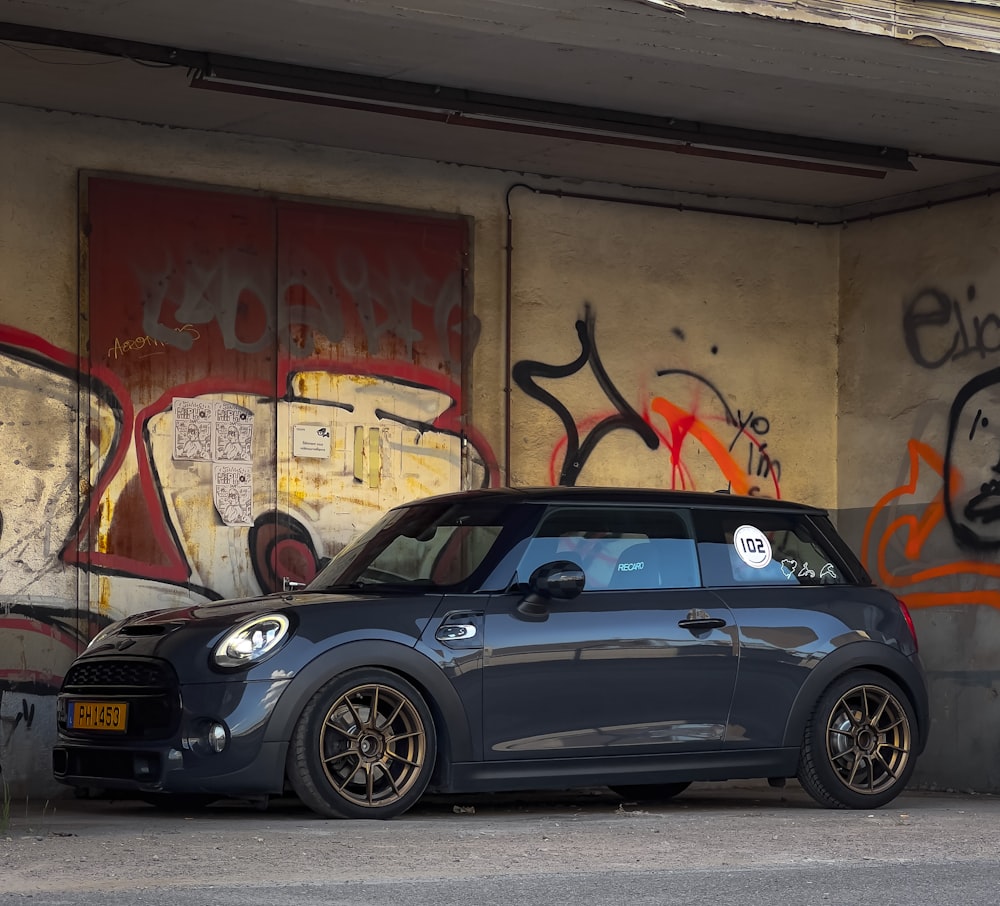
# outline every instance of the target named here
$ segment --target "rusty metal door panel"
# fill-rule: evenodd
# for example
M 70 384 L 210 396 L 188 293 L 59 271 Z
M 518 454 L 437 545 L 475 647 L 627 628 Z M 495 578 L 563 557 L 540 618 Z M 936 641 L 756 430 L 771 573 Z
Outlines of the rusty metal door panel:
M 467 470 L 469 445 L 462 426 L 463 356 L 467 318 L 465 292 L 468 263 L 468 225 L 463 219 L 285 203 L 278 211 L 279 360 L 286 393 L 278 412 L 278 497 L 281 510 L 312 533 L 316 550 L 329 557 L 391 506 L 415 498 L 462 488 Z M 484 465 L 473 481 L 486 482 Z
M 91 373 L 116 388 L 123 413 L 123 431 L 99 479 L 88 520 L 89 536 L 82 555 L 93 569 L 114 574 L 95 597 L 113 615 L 193 597 L 218 597 L 255 591 L 247 534 L 253 512 L 275 509 L 274 455 L 276 326 L 273 201 L 253 196 L 107 178 L 91 178 L 87 182 L 85 223 L 89 268 L 87 317 Z M 242 518 L 223 518 L 220 482 L 236 470 L 223 445 L 225 418 L 239 418 L 243 432 Z
M 467 307 L 469 225 L 466 219 L 348 208 L 94 175 L 83 187 L 85 296 L 80 306 L 92 388 L 109 387 L 107 405 L 118 411 L 114 437 L 105 437 L 104 420 L 90 421 L 92 494 L 72 555 L 91 571 L 90 600 L 107 617 L 198 600 L 272 591 L 311 579 L 325 560 L 387 508 L 403 500 L 490 482 L 496 471 L 491 452 L 463 423 L 465 362 L 477 333 Z

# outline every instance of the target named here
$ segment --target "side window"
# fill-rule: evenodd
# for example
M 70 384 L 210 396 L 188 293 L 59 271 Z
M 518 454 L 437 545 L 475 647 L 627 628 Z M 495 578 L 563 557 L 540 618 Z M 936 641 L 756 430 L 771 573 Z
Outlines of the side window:
M 694 513 L 702 571 L 707 586 L 776 585 L 825 585 L 852 584 L 852 580 L 837 552 L 828 543 L 807 517 L 793 513 L 733 512 L 707 510 Z
M 684 518 L 678 511 L 658 508 L 562 507 L 552 509 L 544 517 L 517 570 L 519 582 L 525 582 L 539 565 L 558 560 L 568 560 L 582 567 L 585 573 L 587 591 L 623 589 L 689 588 L 701 586 L 695 544 Z

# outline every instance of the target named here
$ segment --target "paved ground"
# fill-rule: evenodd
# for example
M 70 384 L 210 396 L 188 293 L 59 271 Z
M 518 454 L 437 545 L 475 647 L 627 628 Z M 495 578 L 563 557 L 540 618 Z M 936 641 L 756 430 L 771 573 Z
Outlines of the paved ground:
M 637 904 L 742 902 L 776 904 L 990 904 L 1000 902 L 1000 796 L 910 793 L 878 812 L 820 810 L 792 783 L 784 790 L 749 784 L 698 784 L 670 803 L 640 807 L 599 789 L 580 793 L 428 798 L 416 809 L 393 822 L 329 821 L 317 818 L 293 800 L 280 800 L 264 812 L 240 805 L 216 806 L 196 816 L 163 814 L 137 801 L 62 800 L 45 804 L 12 802 L 7 828 L 0 827 L 0 902 L 148 904 L 421 903 L 547 903 Z

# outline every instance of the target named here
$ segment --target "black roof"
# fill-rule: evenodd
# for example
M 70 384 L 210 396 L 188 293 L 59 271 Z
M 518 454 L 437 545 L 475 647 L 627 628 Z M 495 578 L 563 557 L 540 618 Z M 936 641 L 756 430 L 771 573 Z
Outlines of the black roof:
M 734 495 L 727 491 L 709 492 L 682 491 L 659 489 L 610 487 L 560 487 L 489 488 L 438 495 L 435 499 L 453 498 L 467 500 L 555 503 L 591 503 L 658 504 L 704 508 L 713 507 L 732 509 L 826 513 L 825 509 L 784 500 L 755 496 Z

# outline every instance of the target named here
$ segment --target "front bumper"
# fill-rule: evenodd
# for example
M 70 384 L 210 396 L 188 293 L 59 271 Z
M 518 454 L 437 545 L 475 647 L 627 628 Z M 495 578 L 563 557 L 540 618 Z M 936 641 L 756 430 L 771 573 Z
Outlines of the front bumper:
M 58 740 L 52 752 L 53 776 L 60 782 L 76 787 L 232 795 L 280 794 L 283 789 L 287 741 L 263 741 L 267 722 L 288 679 L 247 681 L 241 674 L 210 682 L 181 684 L 169 662 L 154 658 L 117 658 L 79 660 L 70 669 L 57 700 Z M 119 729 L 101 729 L 73 726 L 74 706 L 109 702 L 127 707 L 127 719 Z M 211 745 L 213 731 L 217 746 Z

